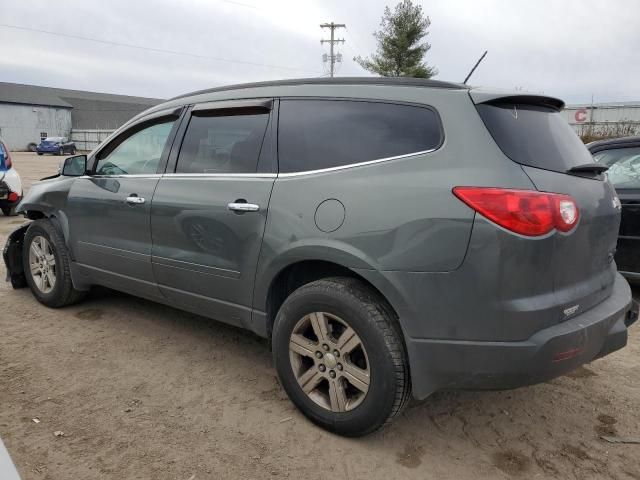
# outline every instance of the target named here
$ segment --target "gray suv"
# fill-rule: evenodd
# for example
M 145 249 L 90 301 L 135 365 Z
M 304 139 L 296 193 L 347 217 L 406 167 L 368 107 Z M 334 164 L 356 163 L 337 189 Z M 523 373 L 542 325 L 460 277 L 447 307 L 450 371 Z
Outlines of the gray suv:
M 34 184 L 17 209 L 33 221 L 11 234 L 3 254 L 14 287 L 28 285 L 39 302 L 54 308 L 80 301 L 91 285 L 102 285 L 239 326 L 271 340 L 275 366 L 284 389 L 297 407 L 316 424 L 339 434 L 354 436 L 370 433 L 398 414 L 411 396 L 420 400 L 442 389 L 502 389 L 545 381 L 625 346 L 628 327 L 637 317 L 628 284 L 617 272 L 614 260 L 621 205 L 609 181 L 561 116 L 562 101 L 545 96 L 470 88 L 464 85 L 415 79 L 338 78 L 282 81 L 217 88 L 174 98 L 135 117 L 89 155 L 66 158 L 60 175 Z

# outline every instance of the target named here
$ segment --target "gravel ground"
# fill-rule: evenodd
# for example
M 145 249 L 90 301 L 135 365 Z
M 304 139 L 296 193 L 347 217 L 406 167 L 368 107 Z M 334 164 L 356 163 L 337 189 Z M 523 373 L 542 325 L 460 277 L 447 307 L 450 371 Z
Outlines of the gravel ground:
M 116 292 L 97 289 L 80 305 L 54 311 L 37 303 L 28 290 L 12 290 L 8 283 L 0 283 L 0 434 L 24 479 L 165 479 L 252 478 L 410 479 L 511 478 L 640 479 L 640 445 L 605 443 L 599 435 L 640 436 L 640 329 L 636 326 L 625 349 L 551 382 L 514 391 L 440 393 L 420 404 L 411 405 L 390 427 L 363 439 L 344 439 L 327 433 L 309 423 L 290 403 L 276 380 L 268 343 L 241 330 Z M 27 187 L 38 178 L 55 173 L 59 158 L 16 153 L 13 160 Z M 0 217 L 0 243 L 23 219 L 19 217 Z

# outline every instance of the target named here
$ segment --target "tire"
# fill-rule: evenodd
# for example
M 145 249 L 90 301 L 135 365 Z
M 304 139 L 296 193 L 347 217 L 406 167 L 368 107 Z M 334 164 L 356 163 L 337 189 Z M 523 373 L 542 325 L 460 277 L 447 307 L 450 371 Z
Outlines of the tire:
M 11 206 L 13 207 L 2 207 L 1 209 L 4 216 L 14 216 L 16 215 L 15 210 L 15 206 Z
M 10 281 L 13 289 L 20 289 L 24 288 L 28 286 L 25 274 L 21 273 L 22 274 L 14 274 L 10 276 Z
M 39 156 L 42 156 L 44 154 L 40 152 L 37 152 L 38 157 Z
M 64 148 L 62 147 L 60 147 L 57 153 L 58 156 L 63 156 L 64 154 Z
M 32 142 L 33 143 L 29 143 L 27 147 L 30 152 L 36 152 L 37 146 L 36 144 Z
M 73 304 L 82 300 L 86 293 L 75 289 L 71 280 L 69 255 L 63 237 L 50 221 L 45 218 L 32 222 L 25 234 L 22 255 L 23 267 L 27 283 L 37 300 L 47 306 L 57 308 Z M 50 289 L 39 287 L 30 266 L 30 252 L 34 241 L 44 238 L 49 247 L 42 252 L 50 258 L 52 255 L 55 261 L 55 266 L 51 268 L 54 272 L 55 281 L 48 282 Z
M 76 155 L 76 151 L 75 147 L 71 149 L 71 155 Z
M 297 289 L 285 300 L 276 317 L 272 338 L 274 362 L 280 381 L 291 400 L 305 416 L 322 428 L 341 435 L 352 437 L 362 436 L 377 430 L 400 413 L 408 401 L 411 391 L 408 363 L 401 332 L 395 317 L 383 299 L 357 278 L 335 277 L 312 282 Z M 323 316 L 330 331 L 325 338 L 330 351 L 322 347 L 324 343 L 315 332 L 318 322 Z M 338 402 L 339 394 L 331 395 L 333 387 L 342 391 L 346 402 Z M 308 396 L 300 385 L 310 378 L 306 385 L 315 388 Z M 298 346 L 302 337 L 304 355 L 299 353 Z M 360 345 L 349 351 L 349 345 L 355 345 L 359 341 Z M 298 345 L 290 344 L 294 334 Z M 353 341 L 343 341 L 343 337 L 350 337 Z M 314 312 L 321 312 L 318 318 Z M 351 384 L 351 379 L 359 380 Z M 349 377 L 352 372 L 358 375 Z

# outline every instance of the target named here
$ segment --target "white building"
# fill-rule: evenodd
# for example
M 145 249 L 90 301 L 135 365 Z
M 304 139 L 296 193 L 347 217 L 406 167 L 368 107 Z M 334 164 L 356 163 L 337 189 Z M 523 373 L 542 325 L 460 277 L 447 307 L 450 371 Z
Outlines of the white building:
M 640 134 L 640 101 L 638 102 L 622 102 L 600 103 L 577 105 L 568 105 L 562 113 L 573 128 L 581 136 L 591 132 L 592 134 L 605 136 L 609 135 L 620 136 L 635 135 Z

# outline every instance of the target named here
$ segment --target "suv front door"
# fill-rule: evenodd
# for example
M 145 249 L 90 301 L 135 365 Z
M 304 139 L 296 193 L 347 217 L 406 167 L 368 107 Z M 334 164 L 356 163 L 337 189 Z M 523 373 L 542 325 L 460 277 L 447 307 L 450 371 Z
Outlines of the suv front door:
M 263 235 L 270 195 L 275 178 L 272 101 L 267 100 L 213 102 L 194 106 L 178 153 L 172 150 L 167 172 L 160 180 L 153 199 L 151 212 L 152 258 L 154 276 L 163 295 L 181 308 L 213 317 L 225 322 L 249 327 L 254 278 Z
M 150 209 L 152 196 L 160 178 L 160 172 L 164 171 L 170 145 L 178 123 L 179 111 L 157 114 L 132 126 L 113 139 L 96 153 L 91 174 L 76 179 L 69 193 L 67 210 L 69 227 L 70 248 L 80 274 L 87 277 L 88 282 L 109 286 L 150 298 L 159 298 L 160 294 L 154 282 L 151 261 Z

